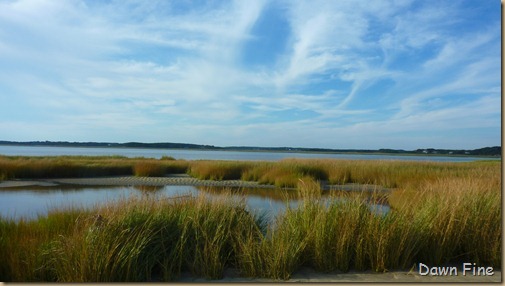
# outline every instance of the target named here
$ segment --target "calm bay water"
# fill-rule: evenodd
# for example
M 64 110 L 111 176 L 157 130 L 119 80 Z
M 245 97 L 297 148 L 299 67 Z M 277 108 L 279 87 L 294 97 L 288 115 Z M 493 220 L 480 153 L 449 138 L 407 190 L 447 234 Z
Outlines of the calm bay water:
M 58 156 L 63 155 L 86 156 L 102 156 L 119 155 L 129 157 L 161 158 L 163 156 L 171 156 L 177 159 L 194 160 L 263 160 L 274 161 L 289 158 L 327 158 L 357 160 L 398 160 L 421 161 L 462 162 L 481 160 L 489 160 L 489 158 L 471 157 L 433 156 L 388 155 L 352 154 L 303 153 L 291 152 L 259 152 L 237 151 L 220 151 L 198 150 L 170 149 L 151 149 L 129 148 L 105 148 L 83 147 L 56 147 L 34 146 L 6 146 L 0 145 L 0 155 L 19 156 Z M 498 160 L 500 158 L 491 158 Z

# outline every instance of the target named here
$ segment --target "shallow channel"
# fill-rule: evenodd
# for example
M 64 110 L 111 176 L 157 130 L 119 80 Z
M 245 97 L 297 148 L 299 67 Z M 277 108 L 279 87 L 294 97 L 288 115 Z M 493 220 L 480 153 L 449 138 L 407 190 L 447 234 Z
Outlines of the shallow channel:
M 59 186 L 46 187 L 35 186 L 0 189 L 0 217 L 16 220 L 24 219 L 28 220 L 35 219 L 39 216 L 45 216 L 51 209 L 65 209 L 71 207 L 91 208 L 99 205 L 133 197 L 154 196 L 160 199 L 185 196 L 191 196 L 196 197 L 202 194 L 210 198 L 215 198 L 223 194 L 227 190 L 231 190 L 233 200 L 244 200 L 247 210 L 259 215 L 264 215 L 267 219 L 272 220 L 279 214 L 284 212 L 287 207 L 295 208 L 301 202 L 295 191 L 277 189 L 245 188 L 204 187 L 186 186 L 165 186 L 161 187 L 143 186 L 123 186 L 119 187 L 103 186 L 98 187 L 86 186 Z M 383 214 L 389 212 L 389 206 L 386 202 L 368 200 L 367 203 L 372 211 Z M 321 197 L 330 199 L 332 191 L 324 191 Z

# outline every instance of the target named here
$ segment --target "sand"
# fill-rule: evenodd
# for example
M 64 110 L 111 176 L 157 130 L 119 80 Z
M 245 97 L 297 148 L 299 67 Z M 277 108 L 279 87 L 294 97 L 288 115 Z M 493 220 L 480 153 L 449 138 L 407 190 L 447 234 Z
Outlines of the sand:
M 27 180 L 7 180 L 0 183 L 0 188 L 24 187 L 29 186 L 46 186 L 69 185 L 104 186 L 156 186 L 177 185 L 200 186 L 231 187 L 260 188 L 276 188 L 271 185 L 259 184 L 258 182 L 237 180 L 224 180 L 220 181 L 208 180 L 201 180 L 190 176 L 186 174 L 173 174 L 162 177 L 146 177 L 124 176 L 84 178 L 63 178 L 49 179 Z M 321 184 L 323 190 L 361 191 L 388 191 L 388 189 L 374 185 L 355 184 L 335 185 L 331 185 L 323 181 Z
M 10 180 L 6 181 L 0 182 L 0 188 L 14 188 L 32 186 L 44 186 L 48 187 L 55 186 L 59 186 L 57 185 L 59 184 L 46 181 L 23 180 L 22 180 Z
M 252 282 L 256 283 L 271 282 L 291 282 L 302 283 L 325 282 L 348 283 L 368 283 L 372 282 L 379 283 L 435 283 L 478 283 L 501 282 L 501 272 L 496 270 L 494 276 L 464 276 L 460 274 L 457 276 L 422 276 L 416 271 L 397 271 L 382 273 L 377 273 L 369 271 L 365 272 L 331 273 L 320 273 L 316 272 L 312 269 L 303 267 L 292 275 L 291 279 L 287 280 L 278 280 L 263 278 L 250 278 L 240 277 L 236 270 L 230 269 L 226 270 L 224 279 L 214 280 L 209 280 L 201 278 L 196 278 L 192 277 L 188 274 L 183 275 L 178 282 L 209 283 L 233 283 Z

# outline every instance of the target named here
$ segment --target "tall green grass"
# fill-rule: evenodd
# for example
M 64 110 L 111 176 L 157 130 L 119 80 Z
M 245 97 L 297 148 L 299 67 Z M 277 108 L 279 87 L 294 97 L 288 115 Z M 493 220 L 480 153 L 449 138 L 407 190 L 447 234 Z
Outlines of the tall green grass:
M 53 240 L 55 240 L 60 236 L 65 236 L 72 232 L 74 229 L 80 227 L 75 223 L 79 218 L 86 215 L 87 211 L 78 209 L 63 209 L 59 211 L 51 211 L 46 217 L 40 217 L 35 221 L 29 221 L 23 220 L 16 222 L 6 219 L 0 219 L 0 257 L 2 257 L 0 264 L 0 281 L 50 281 L 51 277 L 42 265 L 47 261 L 47 257 L 45 253 Z
M 490 263 L 494 265 L 501 265 L 501 245 L 502 241 L 500 220 L 501 214 L 501 203 L 500 184 L 498 180 L 481 179 L 468 177 L 458 179 L 446 178 L 427 184 L 412 194 L 404 190 L 394 194 L 390 201 L 397 212 L 412 217 L 413 224 L 420 228 L 420 235 L 424 235 L 420 249 L 420 259 L 434 265 L 446 263 L 455 259 L 464 259 L 478 263 Z
M 178 278 L 183 271 L 188 271 L 197 276 L 213 279 L 222 278 L 225 267 L 233 264 L 235 256 L 234 252 L 236 241 L 251 231 L 251 226 L 259 225 L 255 218 L 245 210 L 242 204 L 228 199 L 209 201 L 203 197 L 180 200 L 132 199 L 96 209 L 88 213 L 84 212 L 76 216 L 73 212 L 55 212 L 49 217 L 55 217 L 51 228 L 44 217 L 28 224 L 23 221 L 16 223 L 4 219 L 0 221 L 1 240 L 0 253 L 5 254 L 4 258 L 0 263 L 0 280 L 5 281 L 109 282 L 114 281 L 168 281 Z
M 271 229 L 263 240 L 247 239 L 242 247 L 241 266 L 242 273 L 246 276 L 280 279 L 289 279 L 294 272 L 301 266 L 307 266 L 321 272 L 359 270 L 371 270 L 379 272 L 408 268 L 414 263 L 418 250 L 419 238 L 415 228 L 400 215 L 391 213 L 383 216 L 372 213 L 362 200 L 356 198 L 348 200 L 336 200 L 327 206 L 321 201 L 313 199 L 306 201 L 298 209 L 289 209 L 276 223 L 276 227 Z
M 160 199 L 152 197 L 132 199 L 110 204 L 87 211 L 79 209 L 57 210 L 35 221 L 0 219 L 0 281 L 48 281 L 71 282 L 120 281 L 175 281 L 182 273 L 189 272 L 194 276 L 216 279 L 222 278 L 227 267 L 237 268 L 244 276 L 288 279 L 299 267 L 306 266 L 324 272 L 332 271 L 371 270 L 378 272 L 409 269 L 416 263 L 422 262 L 432 265 L 469 261 L 485 266 L 501 267 L 502 236 L 501 213 L 501 169 L 498 163 L 452 163 L 370 162 L 368 167 L 362 162 L 287 160 L 282 162 L 240 163 L 224 163 L 213 170 L 210 162 L 186 162 L 193 172 L 212 174 L 224 169 L 231 172 L 216 179 L 237 178 L 258 180 L 281 170 L 291 170 L 285 174 L 303 199 L 297 208 L 289 208 L 272 224 L 267 226 L 247 211 L 243 202 L 233 201 L 229 195 L 209 201 L 204 197 L 184 199 Z M 361 194 L 332 197 L 329 201 L 321 196 L 320 181 L 339 177 L 340 181 L 368 183 L 396 186 L 387 198 L 392 210 L 385 214 L 373 212 Z

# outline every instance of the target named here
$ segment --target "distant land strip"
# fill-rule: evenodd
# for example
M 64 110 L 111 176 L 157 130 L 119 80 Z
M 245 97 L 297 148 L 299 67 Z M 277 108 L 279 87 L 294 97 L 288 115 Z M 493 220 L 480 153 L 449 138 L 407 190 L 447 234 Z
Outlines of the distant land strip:
M 0 145 L 19 146 L 39 146 L 62 147 L 90 147 L 113 148 L 140 148 L 173 149 L 215 150 L 232 151 L 260 151 L 291 152 L 306 152 L 329 153 L 351 153 L 384 154 L 441 155 L 488 156 L 501 157 L 501 146 L 486 147 L 472 150 L 454 149 L 441 149 L 429 148 L 412 150 L 392 149 L 378 149 L 374 150 L 366 149 L 340 149 L 318 148 L 284 147 L 266 147 L 234 146 L 222 147 L 211 145 L 206 145 L 182 143 L 147 143 L 133 142 L 121 143 L 99 142 L 78 142 L 56 141 L 29 141 L 25 142 L 5 141 L 0 141 Z

